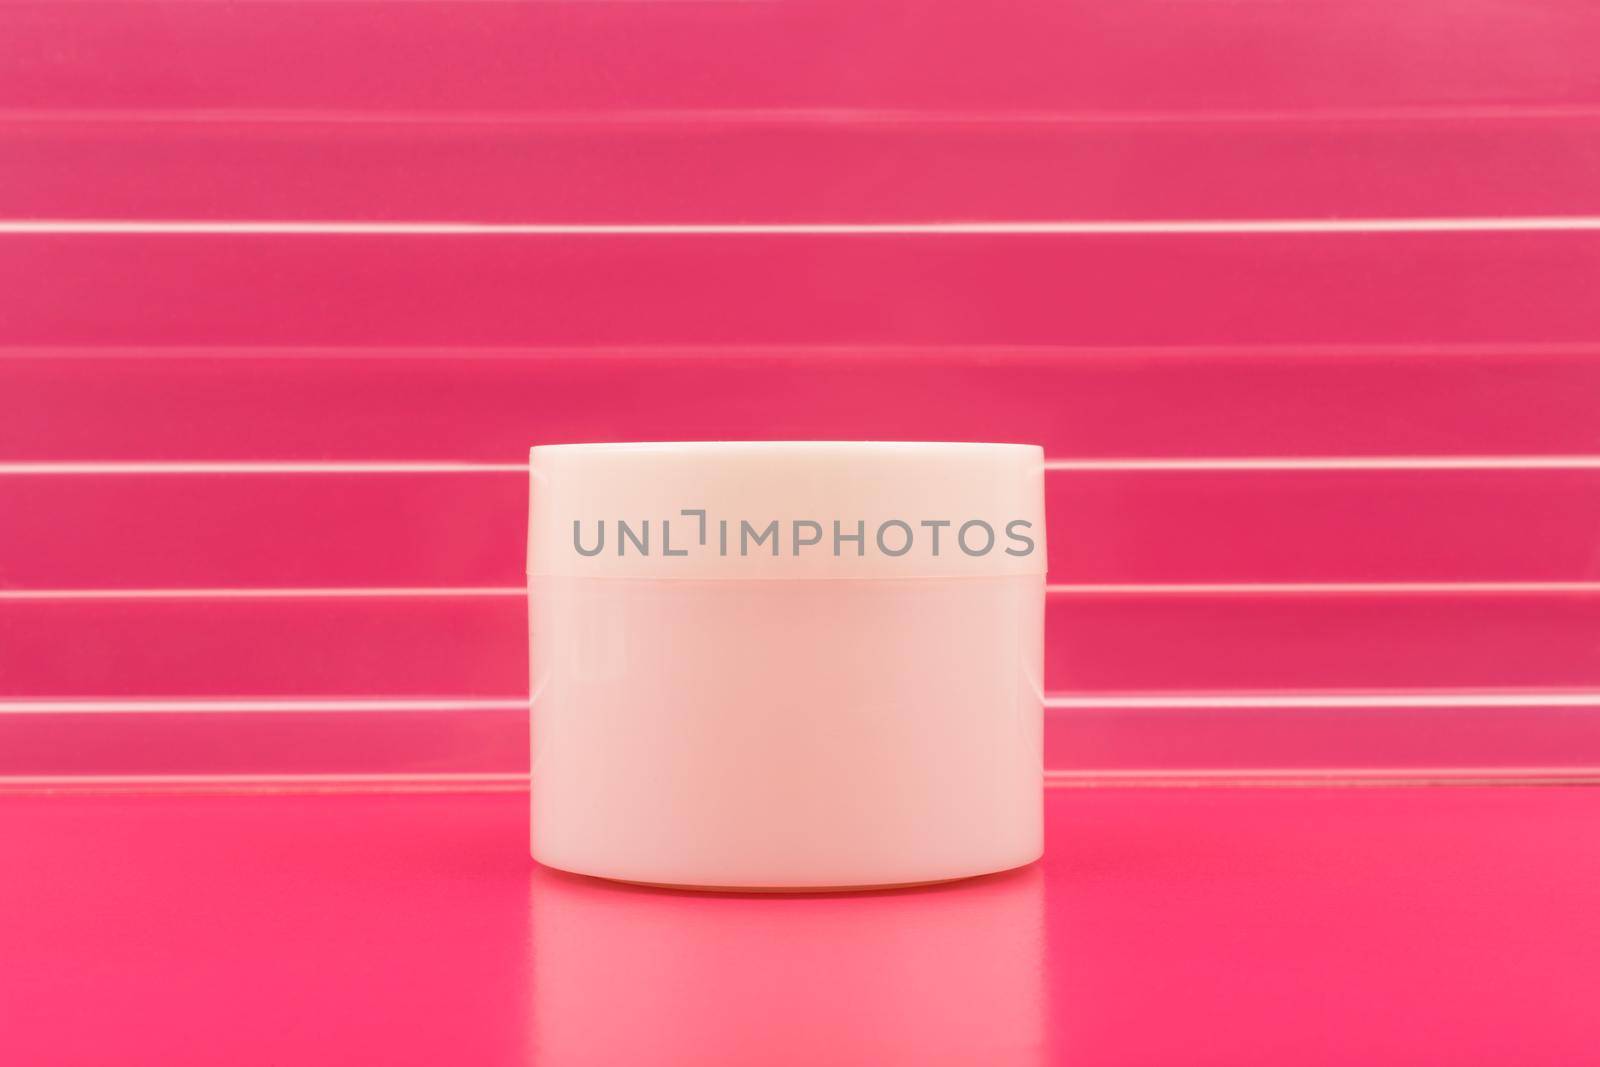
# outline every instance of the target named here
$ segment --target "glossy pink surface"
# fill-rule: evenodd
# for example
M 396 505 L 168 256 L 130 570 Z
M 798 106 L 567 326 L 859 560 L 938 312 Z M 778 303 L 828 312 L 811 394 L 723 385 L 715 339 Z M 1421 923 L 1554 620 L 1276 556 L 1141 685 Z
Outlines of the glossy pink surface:
M 1413 1065 L 1569 1067 L 1600 1055 L 1592 1014 L 1600 925 L 1592 894 L 1600 872 L 1600 793 L 1578 788 L 1380 790 L 1047 790 L 1049 850 L 1040 866 L 984 880 L 903 892 L 817 897 L 703 896 L 621 886 L 546 872 L 525 858 L 525 796 L 9 797 L 0 800 L 8 860 L 0 874 L 0 1054 L 9 1062 L 59 1065 L 342 1064 L 762 1064 L 1229 1065 Z

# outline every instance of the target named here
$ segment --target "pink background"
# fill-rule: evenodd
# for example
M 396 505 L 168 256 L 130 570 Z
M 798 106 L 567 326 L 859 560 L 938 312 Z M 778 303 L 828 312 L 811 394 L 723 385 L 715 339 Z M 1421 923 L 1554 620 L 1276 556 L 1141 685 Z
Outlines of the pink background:
M 1191 3 L 977 4 L 293 2 L 226 6 L 139 1 L 0 5 L 0 776 L 14 788 L 118 781 L 516 786 L 524 771 L 523 464 L 529 443 L 616 439 L 879 438 L 1037 441 L 1050 458 L 1049 763 L 1057 780 L 1145 777 L 1584 777 L 1600 766 L 1600 339 L 1600 67 L 1600 16 L 1590 4 Z

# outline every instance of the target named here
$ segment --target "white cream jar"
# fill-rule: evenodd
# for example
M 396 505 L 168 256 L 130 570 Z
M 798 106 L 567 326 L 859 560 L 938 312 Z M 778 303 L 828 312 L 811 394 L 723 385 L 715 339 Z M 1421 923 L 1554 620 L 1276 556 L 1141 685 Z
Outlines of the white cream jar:
M 532 660 L 532 851 L 551 867 L 627 881 L 707 888 L 808 890 L 897 885 L 971 876 L 1028 864 L 1042 852 L 1042 674 L 1045 547 L 1042 451 L 1035 446 L 961 443 L 729 442 L 541 446 L 532 448 L 529 571 Z

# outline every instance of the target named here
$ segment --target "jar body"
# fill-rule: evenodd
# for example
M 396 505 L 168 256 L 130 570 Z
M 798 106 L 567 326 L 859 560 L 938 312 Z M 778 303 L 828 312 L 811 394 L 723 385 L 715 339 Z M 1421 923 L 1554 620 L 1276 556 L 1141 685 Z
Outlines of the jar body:
M 627 881 L 721 889 L 817 890 L 908 884 L 964 877 L 1026 865 L 1042 852 L 1042 741 L 1043 575 L 732 580 L 541 576 L 530 579 L 532 654 L 532 849 L 535 859 L 555 868 Z

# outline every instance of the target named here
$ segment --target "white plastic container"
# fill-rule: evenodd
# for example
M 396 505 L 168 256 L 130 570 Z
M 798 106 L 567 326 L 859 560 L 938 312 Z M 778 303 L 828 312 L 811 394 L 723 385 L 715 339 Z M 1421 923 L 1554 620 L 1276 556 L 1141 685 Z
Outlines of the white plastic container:
M 1000 444 L 770 442 L 561 445 L 532 448 L 529 558 L 532 659 L 532 852 L 554 868 L 628 881 L 717 889 L 810 890 L 899 885 L 972 876 L 1031 863 L 1042 851 L 1042 676 L 1045 545 L 1042 450 L 1033 446 Z

